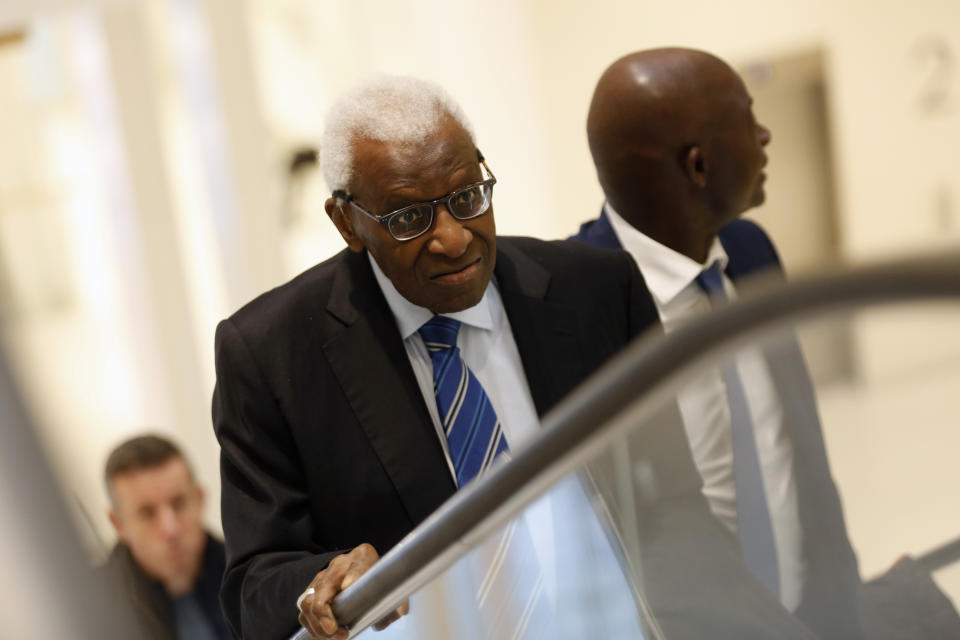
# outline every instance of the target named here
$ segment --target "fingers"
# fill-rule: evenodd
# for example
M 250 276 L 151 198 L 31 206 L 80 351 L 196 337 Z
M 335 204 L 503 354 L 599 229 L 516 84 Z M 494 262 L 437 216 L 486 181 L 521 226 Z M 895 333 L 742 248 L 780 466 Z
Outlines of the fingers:
M 349 553 L 346 557 L 350 558 L 350 562 L 341 581 L 340 590 L 344 590 L 351 585 L 376 562 L 379 558 L 378 554 L 372 546 L 368 544 L 362 544 Z
M 348 634 L 347 630 L 339 627 L 334 630 L 333 634 L 329 634 L 326 629 L 317 623 L 317 619 L 305 613 L 301 613 L 298 619 L 300 623 L 307 631 L 311 637 L 320 640 L 346 640 Z
M 402 603 L 396 610 L 379 621 L 373 626 L 377 631 L 381 631 L 391 624 L 409 613 L 409 601 L 407 600 Z
M 330 562 L 327 568 L 317 574 L 298 600 L 298 607 L 301 612 L 299 618 L 300 624 L 315 638 L 322 639 L 345 640 L 348 636 L 348 631 L 340 626 L 334 615 L 330 604 L 337 594 L 351 585 L 376 562 L 379 556 L 370 544 L 362 544 L 351 551 L 336 557 Z
M 340 627 L 333 614 L 329 603 L 325 602 L 321 602 L 309 597 L 303 601 L 300 617 L 302 623 L 315 637 L 322 638 L 327 638 L 333 636 Z M 305 619 L 309 624 L 304 624 Z
M 304 599 L 308 596 L 315 594 L 315 590 L 313 587 L 309 587 L 297 598 L 296 605 L 298 610 L 302 611 L 302 603 Z
M 374 624 L 375 631 L 381 631 L 397 620 L 398 620 L 400 616 L 396 610 L 394 612 L 383 618 L 379 621 Z

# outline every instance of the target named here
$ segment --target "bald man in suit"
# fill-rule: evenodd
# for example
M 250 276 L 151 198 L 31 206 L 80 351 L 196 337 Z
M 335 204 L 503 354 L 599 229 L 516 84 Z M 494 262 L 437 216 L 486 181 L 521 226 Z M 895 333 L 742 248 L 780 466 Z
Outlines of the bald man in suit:
M 711 308 L 717 297 L 735 298 L 737 285 L 752 274 L 781 271 L 776 251 L 761 227 L 739 216 L 763 202 L 767 146 L 772 134 L 752 115 L 752 101 L 740 77 L 722 60 L 700 50 L 669 48 L 634 52 L 612 63 L 596 85 L 587 122 L 589 144 L 606 201 L 599 218 L 585 223 L 572 239 L 596 246 L 628 250 L 637 262 L 667 330 Z M 829 469 L 813 390 L 798 344 L 791 338 L 774 347 L 738 353 L 732 381 L 726 371 L 705 375 L 679 395 L 681 413 L 712 510 L 739 537 L 747 563 L 761 555 L 753 545 L 770 547 L 765 557 L 753 560 L 757 578 L 791 611 L 824 638 L 848 639 L 861 637 L 858 566 L 846 530 L 839 497 Z M 731 388 L 744 388 L 745 410 L 737 410 Z M 760 496 L 761 508 L 746 512 L 748 490 Z M 739 470 L 754 457 L 757 471 L 750 476 Z M 707 273 L 713 272 L 714 291 L 708 290 Z M 759 527 L 769 535 L 745 536 Z

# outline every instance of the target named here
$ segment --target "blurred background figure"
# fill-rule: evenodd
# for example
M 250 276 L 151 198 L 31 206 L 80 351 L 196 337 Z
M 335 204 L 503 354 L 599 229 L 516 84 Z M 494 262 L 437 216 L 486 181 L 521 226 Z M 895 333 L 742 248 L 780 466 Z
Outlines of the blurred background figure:
M 112 506 L 108 516 L 117 534 L 118 542 L 109 555 L 105 568 L 123 594 L 128 597 L 144 628 L 150 631 L 150 638 L 178 640 L 217 640 L 229 638 L 219 603 L 219 590 L 224 569 L 224 544 L 205 531 L 202 521 L 204 492 L 197 484 L 188 462 L 178 448 L 169 440 L 153 435 L 143 435 L 123 442 L 108 457 L 104 475 Z

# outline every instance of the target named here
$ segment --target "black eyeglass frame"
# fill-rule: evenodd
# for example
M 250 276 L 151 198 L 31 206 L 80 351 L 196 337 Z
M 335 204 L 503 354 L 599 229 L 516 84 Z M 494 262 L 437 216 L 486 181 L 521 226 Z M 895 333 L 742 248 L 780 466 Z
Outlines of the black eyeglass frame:
M 343 190 L 336 190 L 332 192 L 333 197 L 349 204 L 366 215 L 384 226 L 393 238 L 401 243 L 412 240 L 426 233 L 432 228 L 436 215 L 437 208 L 440 204 L 444 204 L 451 216 L 458 220 L 464 221 L 479 217 L 488 212 L 492 204 L 492 188 L 497 181 L 494 175 L 487 165 L 481 152 L 477 149 L 478 162 L 490 177 L 456 190 L 438 199 L 411 204 L 390 212 L 378 216 L 366 210 L 355 201 L 354 196 Z M 426 206 L 430 208 L 430 219 L 424 229 L 415 235 L 399 239 L 390 228 L 389 224 L 392 219 L 410 210 Z M 478 187 L 489 187 L 491 191 L 487 206 L 478 213 L 465 217 L 456 216 L 449 203 L 457 196 L 467 191 Z

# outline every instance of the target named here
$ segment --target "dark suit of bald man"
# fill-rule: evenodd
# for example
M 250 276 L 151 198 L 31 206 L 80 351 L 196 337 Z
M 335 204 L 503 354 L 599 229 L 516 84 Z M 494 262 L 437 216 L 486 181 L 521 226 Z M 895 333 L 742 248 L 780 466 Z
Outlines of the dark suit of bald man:
M 793 452 L 799 516 L 802 532 L 802 556 L 806 566 L 806 577 L 796 615 L 824 638 L 846 640 L 862 637 L 862 627 L 859 596 L 860 581 L 856 557 L 847 533 L 838 492 L 829 468 L 813 387 L 798 345 L 795 340 L 787 340 L 765 351 L 765 358 L 784 409 L 785 430 L 790 440 Z M 735 283 L 748 276 L 770 271 L 783 273 L 779 258 L 771 240 L 757 224 L 744 219 L 737 219 L 721 228 L 718 237 L 729 259 L 726 275 Z M 609 249 L 621 249 L 621 245 L 606 213 L 602 210 L 600 218 L 584 223 L 571 240 Z

